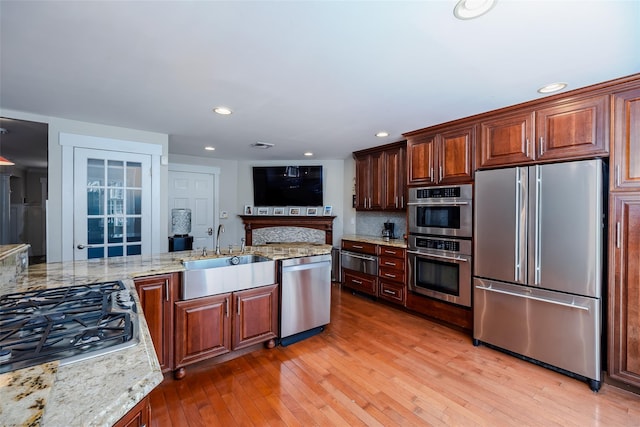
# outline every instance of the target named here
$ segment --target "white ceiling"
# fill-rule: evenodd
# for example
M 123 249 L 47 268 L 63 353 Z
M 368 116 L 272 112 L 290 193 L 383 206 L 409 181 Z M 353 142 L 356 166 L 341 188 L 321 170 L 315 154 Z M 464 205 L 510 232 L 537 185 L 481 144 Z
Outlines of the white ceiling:
M 541 97 L 536 91 L 542 85 L 558 81 L 568 82 L 568 90 L 640 72 L 640 2 L 635 0 L 585 1 L 499 1 L 493 10 L 476 20 L 461 21 L 453 17 L 454 0 L 428 1 L 87 1 L 1 1 L 0 6 L 0 108 L 170 134 L 170 153 L 233 159 L 302 159 L 304 151 L 314 151 L 316 159 L 339 159 L 349 157 L 352 151 L 403 139 L 401 133 Z M 232 116 L 217 116 L 211 109 L 222 104 L 235 110 Z M 256 150 L 248 146 L 258 141 L 276 144 L 271 150 Z M 392 135 L 381 140 L 373 134 L 384 129 Z M 204 152 L 205 145 L 216 146 L 215 152 Z

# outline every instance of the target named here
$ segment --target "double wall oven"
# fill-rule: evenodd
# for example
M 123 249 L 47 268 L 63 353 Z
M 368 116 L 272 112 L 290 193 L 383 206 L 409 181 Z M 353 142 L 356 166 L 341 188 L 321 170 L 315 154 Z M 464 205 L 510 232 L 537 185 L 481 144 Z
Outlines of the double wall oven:
M 408 243 L 409 278 L 408 289 L 412 292 L 467 307 L 471 307 L 472 281 L 472 225 L 473 221 L 472 208 L 472 184 L 454 186 L 414 188 L 409 188 L 408 219 L 409 236 Z

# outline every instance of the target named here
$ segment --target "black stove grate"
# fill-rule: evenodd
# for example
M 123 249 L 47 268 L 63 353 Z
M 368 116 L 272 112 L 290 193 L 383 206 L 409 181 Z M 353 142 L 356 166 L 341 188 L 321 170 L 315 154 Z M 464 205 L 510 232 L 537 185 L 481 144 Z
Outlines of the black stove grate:
M 0 372 L 5 372 L 55 360 L 66 359 L 89 353 L 100 352 L 113 346 L 128 342 L 135 336 L 135 306 L 123 283 L 119 281 L 115 281 L 62 288 L 40 290 L 11 294 L 0 297 Z

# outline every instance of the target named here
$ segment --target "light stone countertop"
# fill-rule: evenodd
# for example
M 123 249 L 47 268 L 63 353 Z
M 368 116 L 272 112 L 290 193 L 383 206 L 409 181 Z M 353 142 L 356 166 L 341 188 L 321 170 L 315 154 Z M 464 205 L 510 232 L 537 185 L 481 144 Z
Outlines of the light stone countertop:
M 115 352 L 59 367 L 57 361 L 11 372 L 0 374 L 0 425 L 61 426 L 110 426 L 124 415 L 161 382 L 163 378 L 144 316 L 140 315 L 140 344 Z M 205 258 L 198 251 L 185 251 L 153 255 L 109 258 L 84 261 L 40 264 L 33 265 L 11 282 L 0 283 L 0 295 L 38 289 L 54 288 L 121 279 L 125 285 L 135 291 L 133 278 L 166 273 L 185 271 L 181 261 L 207 258 L 228 257 L 230 254 L 215 255 L 210 252 Z M 331 253 L 332 245 L 301 243 L 282 243 L 248 247 L 245 252 L 261 255 L 277 260 Z M 132 292 L 139 308 L 139 301 L 136 293 Z M 243 255 L 236 251 L 231 255 Z
M 407 244 L 405 240 L 401 238 L 397 239 L 391 239 L 388 241 L 384 240 L 382 237 L 378 236 L 354 235 L 344 235 L 341 240 L 346 240 L 373 244 L 387 246 L 402 248 L 407 249 Z

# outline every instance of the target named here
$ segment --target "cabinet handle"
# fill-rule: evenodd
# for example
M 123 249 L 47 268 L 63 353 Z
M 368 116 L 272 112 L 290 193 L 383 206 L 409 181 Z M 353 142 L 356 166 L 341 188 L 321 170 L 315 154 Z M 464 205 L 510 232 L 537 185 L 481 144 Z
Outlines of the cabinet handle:
M 618 163 L 615 168 L 616 168 L 615 172 L 616 178 L 615 176 L 616 183 L 615 181 L 615 186 L 618 187 L 620 186 L 620 166 Z
M 363 249 L 363 247 L 364 246 L 354 245 L 351 247 L 359 249 Z
M 394 278 L 398 277 L 397 276 L 393 274 L 385 273 L 384 275 L 387 277 Z
M 539 156 L 541 157 L 543 153 L 543 147 L 544 137 L 540 136 L 542 137 L 539 137 Z
M 401 204 L 400 208 L 404 208 L 404 196 L 401 196 Z
M 169 280 L 167 279 L 165 279 L 165 299 L 168 303 L 169 299 Z
M 398 198 L 396 195 L 395 200 L 395 206 L 397 210 L 398 207 Z
M 432 166 L 430 169 L 430 177 L 431 181 L 435 181 L 434 172 L 434 170 Z
M 396 294 L 396 292 L 385 289 L 383 291 L 384 293 L 389 294 L 395 296 Z
M 241 309 L 240 298 L 241 297 L 237 296 L 237 301 L 236 299 L 237 307 L 237 314 L 239 317 L 241 313 Z
M 616 246 L 619 250 L 621 244 L 620 239 L 621 241 L 621 223 L 618 221 L 616 224 Z
M 526 156 L 528 159 L 530 150 L 529 145 L 529 138 L 526 138 Z
M 442 166 L 440 164 L 439 169 L 439 181 L 442 181 L 443 174 L 442 170 Z
M 386 265 L 395 267 L 396 265 L 395 263 L 391 262 L 385 262 L 384 264 Z
M 225 315 L 228 319 L 229 316 L 229 297 L 225 298 Z
M 357 281 L 359 280 L 352 279 L 352 283 L 353 282 L 359 285 L 361 285 L 364 283 L 361 281 Z

